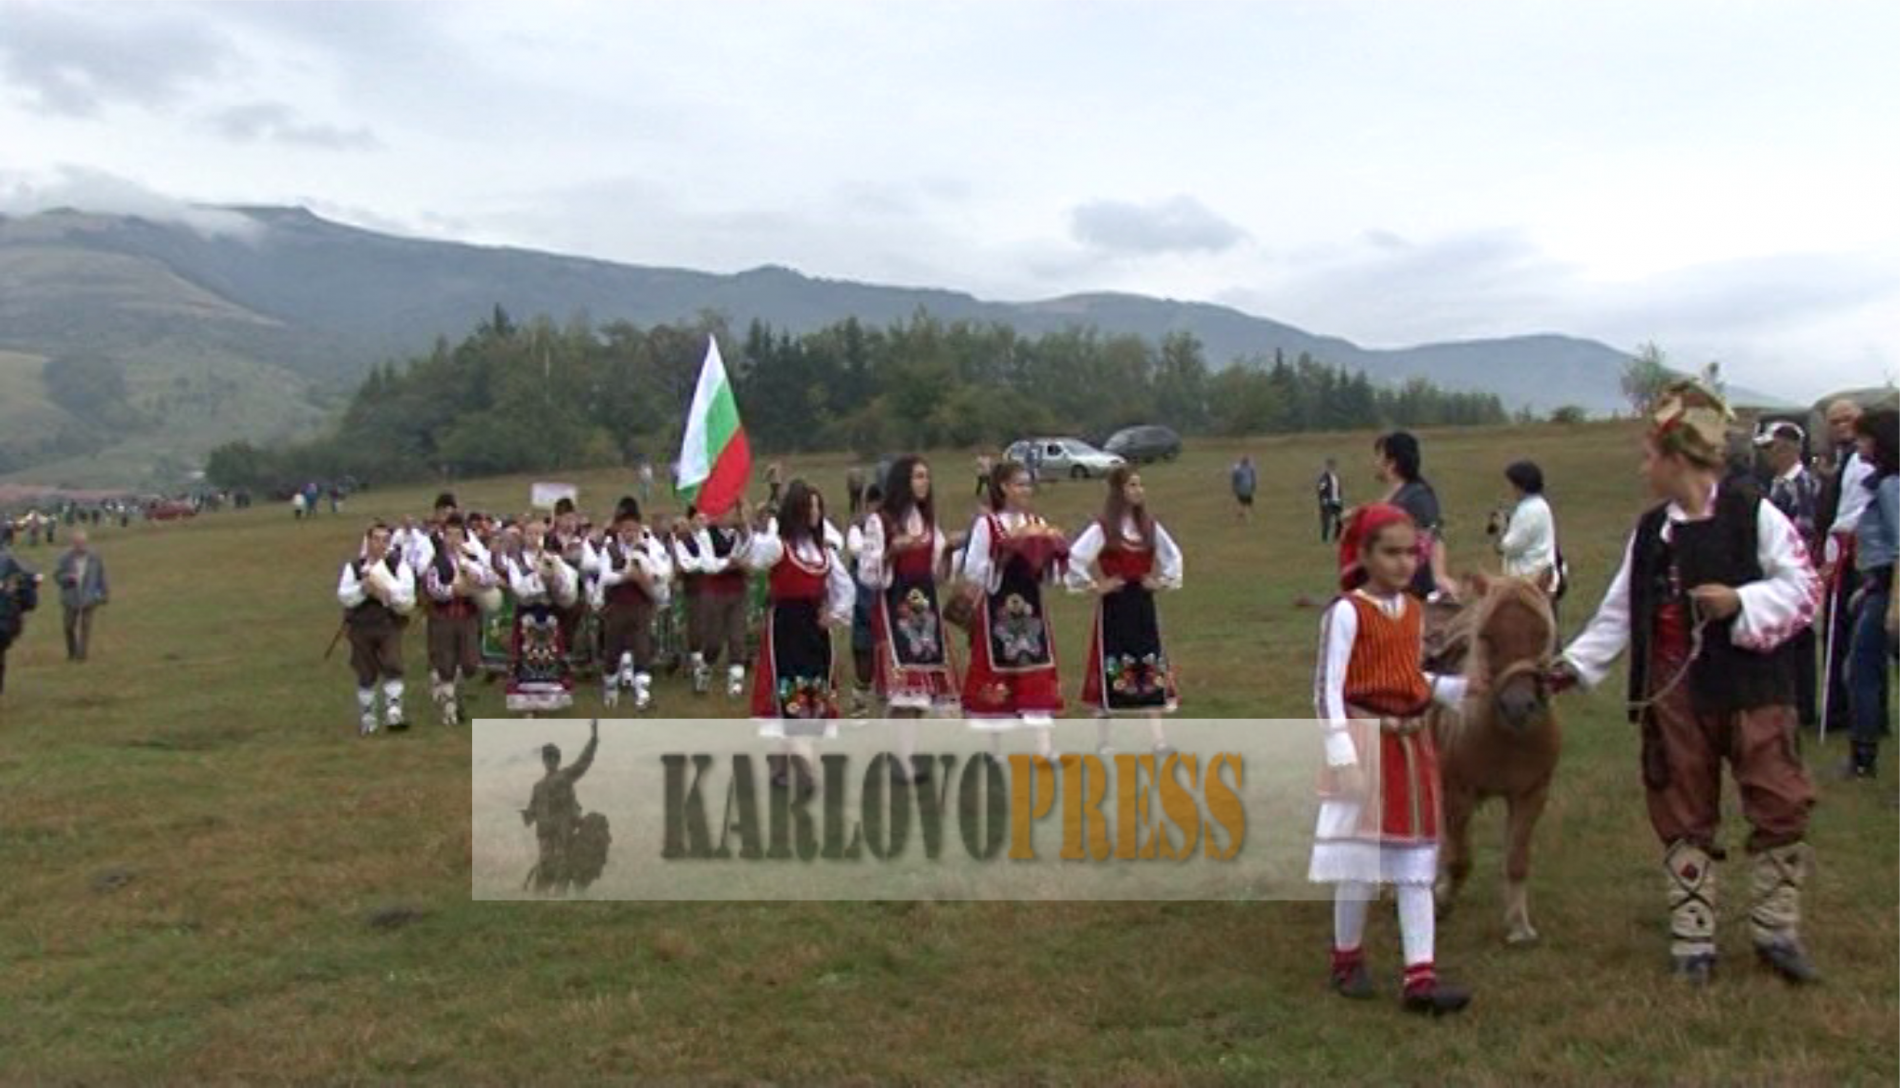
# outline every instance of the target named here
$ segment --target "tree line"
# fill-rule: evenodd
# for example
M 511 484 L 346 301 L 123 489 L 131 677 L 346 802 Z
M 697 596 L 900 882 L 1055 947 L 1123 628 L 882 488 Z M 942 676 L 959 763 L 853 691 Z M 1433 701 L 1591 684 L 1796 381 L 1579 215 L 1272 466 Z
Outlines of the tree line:
M 673 459 L 709 335 L 719 339 L 751 446 L 766 454 L 848 449 L 868 457 L 900 449 L 999 446 L 1031 434 L 1073 434 L 1097 440 L 1124 426 L 1156 422 L 1188 434 L 1242 435 L 1315 430 L 1500 424 L 1510 419 L 1495 394 L 1447 392 L 1419 379 L 1393 389 L 1302 354 L 1291 360 L 1278 352 L 1214 372 L 1192 334 L 1172 332 L 1157 342 L 1078 327 L 1027 338 L 1008 325 L 942 321 L 923 311 L 879 329 L 850 318 L 798 336 L 756 321 L 735 338 L 721 315 L 705 313 L 692 321 L 641 328 L 620 320 L 595 327 L 584 315 L 559 326 L 545 317 L 519 324 L 499 307 L 458 345 L 441 338 L 428 354 L 374 368 L 357 390 L 332 435 L 275 449 L 234 442 L 212 451 L 206 474 L 217 486 L 273 489 L 304 480 L 349 476 L 378 481 L 545 471 Z

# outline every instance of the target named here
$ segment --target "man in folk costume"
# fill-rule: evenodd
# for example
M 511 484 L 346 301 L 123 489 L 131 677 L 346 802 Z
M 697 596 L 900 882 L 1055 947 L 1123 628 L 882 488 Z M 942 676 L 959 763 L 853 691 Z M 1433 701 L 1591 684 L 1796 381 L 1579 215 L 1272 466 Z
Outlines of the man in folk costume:
M 556 612 L 566 653 L 571 667 L 577 663 L 584 664 L 591 660 L 593 647 L 588 638 L 589 596 L 587 582 L 589 575 L 591 545 L 588 541 L 582 518 L 571 498 L 563 497 L 555 502 L 553 520 L 546 537 L 545 548 L 560 557 L 569 569 L 576 572 L 578 593 L 572 604 L 557 607 Z M 603 675 L 608 670 L 603 663 Z
M 929 465 L 919 456 L 906 456 L 895 459 L 885 481 L 879 510 L 865 521 L 858 559 L 858 577 L 879 594 L 871 607 L 875 689 L 893 719 L 898 719 L 893 775 L 905 781 L 919 782 L 928 772 L 913 766 L 916 732 L 914 719 L 934 711 L 952 711 L 958 705 L 957 690 L 948 655 L 948 641 L 938 599 L 936 576 L 947 542 L 937 523 Z
M 604 704 L 615 706 L 621 689 L 632 691 L 635 710 L 647 710 L 652 702 L 653 627 L 655 612 L 670 600 L 671 564 L 666 547 L 643 527 L 638 501 L 630 496 L 622 499 L 615 514 L 614 533 L 601 550 L 599 584 L 603 603 L 602 620 L 603 651 L 602 674 Z
M 560 612 L 571 609 L 580 598 L 577 572 L 547 545 L 548 524 L 538 519 L 526 523 L 521 551 L 506 561 L 510 586 L 515 599 L 515 611 L 511 669 L 506 698 L 507 709 L 531 713 L 564 709 L 572 704 L 572 677 L 560 621 Z
M 336 596 L 345 610 L 345 623 L 351 650 L 351 665 L 356 677 L 360 735 L 367 736 L 378 731 L 377 700 L 379 680 L 384 704 L 382 723 L 394 732 L 408 727 L 402 710 L 403 684 L 402 633 L 416 602 L 416 586 L 413 569 L 391 547 L 390 527 L 378 520 L 367 530 L 357 559 L 343 565 Z
M 1435 1015 L 1460 1011 L 1471 1000 L 1469 991 L 1442 983 L 1436 974 L 1434 882 L 1437 876 L 1441 810 L 1438 759 L 1426 712 L 1434 705 L 1456 708 L 1470 691 L 1464 678 L 1426 674 L 1421 668 L 1424 606 L 1409 590 L 1421 556 L 1411 516 L 1388 504 L 1373 504 L 1358 510 L 1348 523 L 1339 547 L 1342 594 L 1324 613 L 1315 689 L 1316 711 L 1326 728 L 1322 799 L 1308 879 L 1336 885 L 1331 985 L 1342 996 L 1358 998 L 1373 995 L 1361 945 L 1368 913 L 1379 883 L 1395 884 L 1405 964 L 1401 1005 L 1408 1011 Z M 1366 765 L 1376 764 L 1378 791 L 1373 794 Z
M 743 537 L 733 556 L 744 569 L 768 572 L 769 601 L 753 686 L 751 712 L 763 737 L 781 739 L 786 754 L 801 762 L 794 768 L 789 760 L 773 775 L 774 785 L 787 786 L 795 769 L 802 790 L 809 789 L 814 766 L 813 738 L 835 736 L 838 707 L 831 629 L 849 622 L 854 595 L 851 576 L 836 548 L 828 544 L 822 495 L 797 478 L 788 484 L 778 515 Z
M 1092 593 L 1097 600 L 1081 700 L 1098 714 L 1098 748 L 1103 755 L 1112 755 L 1108 717 L 1117 714 L 1140 714 L 1150 717 L 1151 741 L 1158 757 L 1170 752 L 1159 716 L 1179 708 L 1175 673 L 1163 646 L 1155 601 L 1157 591 L 1179 589 L 1184 567 L 1179 546 L 1148 512 L 1141 476 L 1126 465 L 1109 472 L 1107 497 L 1102 515 L 1071 545 L 1065 580 L 1070 591 Z
M 1000 732 L 1020 728 L 1035 730 L 1039 754 L 1053 759 L 1054 716 L 1064 708 L 1052 629 L 1044 605 L 1041 583 L 1059 571 L 1069 549 L 1062 533 L 1033 512 L 1034 486 L 1028 469 L 1018 462 L 1005 462 L 992 471 L 989 510 L 974 520 L 963 557 L 962 576 L 977 594 L 970 626 L 971 652 L 962 695 L 963 711 L 974 727 L 991 733 L 992 756 L 1001 754 Z
M 716 525 L 695 507 L 688 507 L 690 532 L 679 548 L 683 572 L 694 581 L 695 598 L 690 604 L 689 659 L 694 690 L 703 694 L 710 687 L 712 663 L 723 655 L 727 665 L 726 695 L 736 699 L 745 692 L 748 574 L 733 558 L 742 536 L 738 525 L 743 513 L 737 504 Z
M 461 682 L 481 673 L 481 596 L 499 594 L 498 579 L 485 550 L 478 550 L 459 514 L 451 513 L 440 527 L 440 540 L 423 576 L 423 590 L 428 602 L 428 638 L 432 697 L 442 724 L 453 727 L 462 720 Z
M 1662 502 L 1640 517 L 1625 556 L 1595 617 L 1567 649 L 1552 678 L 1554 687 L 1600 683 L 1627 643 L 1632 646 L 1628 692 L 1631 719 L 1642 726 L 1642 769 L 1651 824 L 1663 845 L 1675 974 L 1697 985 L 1710 981 L 1716 962 L 1715 919 L 1721 764 L 1725 758 L 1738 785 L 1743 813 L 1751 826 L 1750 929 L 1760 960 L 1790 981 L 1809 982 L 1818 975 L 1799 939 L 1801 890 L 1812 863 L 1806 834 L 1814 793 L 1796 749 L 1795 679 L 1787 645 L 1815 616 L 1821 585 L 1794 523 L 1752 488 L 1721 484 L 1725 432 L 1731 416 L 1719 395 L 1690 380 L 1670 387 L 1655 410 L 1645 443 L 1643 475 Z

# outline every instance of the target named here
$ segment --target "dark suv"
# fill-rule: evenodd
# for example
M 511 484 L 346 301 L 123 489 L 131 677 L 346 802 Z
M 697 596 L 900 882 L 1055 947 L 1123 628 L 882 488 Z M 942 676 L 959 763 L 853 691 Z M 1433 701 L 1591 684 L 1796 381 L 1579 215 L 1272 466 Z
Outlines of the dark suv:
M 1140 463 L 1176 459 L 1183 445 L 1179 435 L 1166 426 L 1142 425 L 1123 429 L 1108 438 L 1103 447 L 1108 452 L 1119 455 L 1131 462 Z

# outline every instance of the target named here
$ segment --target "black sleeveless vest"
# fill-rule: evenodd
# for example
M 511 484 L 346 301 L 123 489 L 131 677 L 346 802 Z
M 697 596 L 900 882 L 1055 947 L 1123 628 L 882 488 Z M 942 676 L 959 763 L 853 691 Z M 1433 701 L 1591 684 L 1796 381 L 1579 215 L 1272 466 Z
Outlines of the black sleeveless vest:
M 1759 489 L 1729 481 L 1719 491 L 1712 518 L 1674 524 L 1670 541 L 1662 539 L 1667 504 L 1650 509 L 1639 521 L 1633 547 L 1630 587 L 1631 647 L 1628 698 L 1633 705 L 1649 697 L 1652 640 L 1657 608 L 1676 597 L 1689 617 L 1688 589 L 1714 583 L 1737 587 L 1763 578 L 1758 552 Z M 1703 713 L 1728 713 L 1794 703 L 1794 667 L 1788 644 L 1764 654 L 1736 647 L 1730 639 L 1735 617 L 1705 626 L 1702 652 L 1692 664 L 1686 681 L 1694 708 Z M 1632 709 L 1632 722 L 1641 715 Z

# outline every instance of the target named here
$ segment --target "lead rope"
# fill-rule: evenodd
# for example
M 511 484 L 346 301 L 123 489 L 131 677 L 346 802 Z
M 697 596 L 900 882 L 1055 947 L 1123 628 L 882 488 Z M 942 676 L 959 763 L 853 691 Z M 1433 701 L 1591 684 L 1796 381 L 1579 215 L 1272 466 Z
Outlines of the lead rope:
M 1639 715 L 1655 707 L 1677 687 L 1687 676 L 1704 647 L 1705 630 L 1710 618 L 1704 614 L 1698 601 L 1691 597 L 1690 605 L 1694 621 L 1691 631 L 1689 651 L 1682 665 L 1662 688 L 1645 699 L 1629 703 L 1629 709 Z

